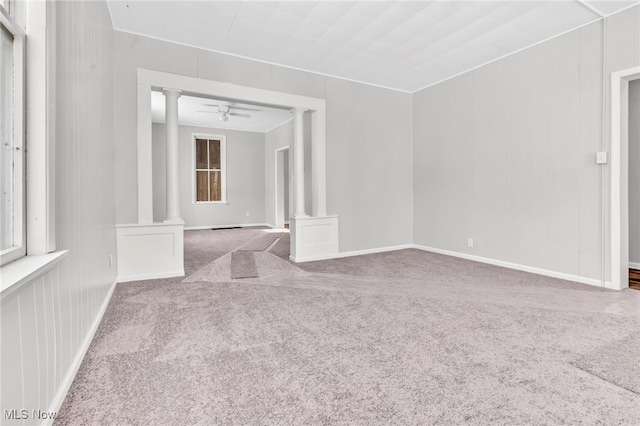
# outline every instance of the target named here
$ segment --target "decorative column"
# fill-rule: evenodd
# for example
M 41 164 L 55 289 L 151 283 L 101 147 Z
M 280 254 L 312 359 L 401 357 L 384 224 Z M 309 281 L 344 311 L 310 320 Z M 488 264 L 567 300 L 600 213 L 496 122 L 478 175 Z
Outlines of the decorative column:
M 327 216 L 326 197 L 326 146 L 325 123 L 325 112 L 323 108 L 312 113 L 312 131 L 311 160 L 312 164 L 311 168 L 312 178 L 312 217 L 323 217 Z
M 178 135 L 178 99 L 181 94 L 181 90 L 169 89 L 164 88 L 163 91 L 166 103 L 165 115 L 166 129 L 166 216 L 165 223 L 182 223 L 179 208 L 179 179 L 178 170 L 179 166 Z
M 294 195 L 295 205 L 293 217 L 296 218 L 303 217 L 307 217 L 305 210 L 304 166 L 304 114 L 307 109 L 295 108 L 292 111 L 294 115 L 294 131 L 293 152 L 294 156 L 293 160 L 295 196 Z

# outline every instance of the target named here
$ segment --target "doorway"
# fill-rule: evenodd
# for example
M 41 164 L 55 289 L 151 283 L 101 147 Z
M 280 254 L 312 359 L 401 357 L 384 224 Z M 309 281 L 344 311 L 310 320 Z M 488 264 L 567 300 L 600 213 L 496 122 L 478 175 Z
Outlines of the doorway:
M 275 204 L 276 208 L 275 215 L 275 224 L 276 228 L 288 228 L 289 222 L 291 196 L 290 191 L 290 165 L 289 146 L 275 150 Z
M 632 238 L 631 227 L 638 221 L 637 213 L 632 212 L 634 199 L 637 195 L 638 189 L 633 189 L 631 180 L 630 167 L 634 167 L 634 172 L 637 167 L 630 158 L 632 123 L 637 121 L 637 112 L 631 112 L 636 109 L 631 105 L 630 88 L 632 83 L 640 80 L 640 66 L 611 73 L 611 211 L 610 229 L 611 245 L 611 288 L 620 290 L 630 287 L 630 267 Z
M 635 289 L 640 290 L 640 78 L 629 82 L 628 132 L 629 132 L 628 140 L 629 148 L 628 162 L 629 174 L 629 190 L 628 194 L 629 198 L 629 287 Z

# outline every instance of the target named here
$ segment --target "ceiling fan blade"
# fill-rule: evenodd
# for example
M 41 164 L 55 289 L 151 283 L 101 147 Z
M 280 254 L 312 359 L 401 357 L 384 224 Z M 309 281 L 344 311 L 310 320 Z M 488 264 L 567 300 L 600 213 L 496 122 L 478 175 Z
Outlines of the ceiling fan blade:
M 218 111 L 207 111 L 199 110 L 195 112 L 204 113 L 218 113 Z
M 202 104 L 203 106 L 218 107 L 221 105 L 215 104 Z
M 250 118 L 251 116 L 249 114 L 235 113 L 229 113 L 228 115 L 232 116 L 236 116 L 246 118 Z

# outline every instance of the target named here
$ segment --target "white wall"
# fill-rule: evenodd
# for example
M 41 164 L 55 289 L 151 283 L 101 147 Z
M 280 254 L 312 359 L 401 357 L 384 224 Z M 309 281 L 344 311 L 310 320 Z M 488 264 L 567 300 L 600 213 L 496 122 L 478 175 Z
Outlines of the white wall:
M 57 108 L 55 205 L 57 222 L 57 246 L 59 250 L 69 249 L 68 256 L 48 271 L 32 279 L 1 300 L 2 400 L 0 410 L 11 409 L 50 409 L 60 391 L 64 391 L 65 379 L 72 371 L 104 303 L 115 280 L 117 266 L 110 267 L 109 255 L 115 255 L 114 163 L 112 119 L 113 115 L 112 32 L 110 19 L 105 2 L 57 2 L 57 11 Z
M 186 227 L 226 226 L 231 225 L 265 223 L 265 189 L 264 185 L 265 155 L 265 137 L 264 133 L 237 131 L 233 130 L 187 126 L 179 126 L 179 172 L 180 212 Z M 227 204 L 209 205 L 193 205 L 193 164 L 192 133 L 222 135 L 226 135 L 227 177 Z M 166 125 L 155 122 L 152 126 L 153 158 L 154 221 L 161 222 L 165 219 L 166 203 Z M 248 218 L 245 212 L 249 212 Z
M 417 244 L 575 275 L 596 280 L 602 278 L 603 245 L 608 251 L 608 241 L 602 241 L 602 187 L 608 212 L 608 167 L 595 165 L 594 153 L 602 149 L 602 23 L 598 22 L 549 41 L 419 92 L 413 97 L 414 240 Z M 606 73 L 640 64 L 639 11 L 637 7 L 608 19 Z M 605 131 L 606 151 L 609 143 L 608 118 Z M 467 247 L 468 238 L 474 238 L 474 248 Z M 604 187 L 601 182 L 603 172 L 606 178 Z
M 340 215 L 340 251 L 347 251 L 411 243 L 412 192 L 411 187 L 411 95 L 404 93 L 294 70 L 116 31 L 114 35 L 114 76 L 116 154 L 118 162 L 116 213 L 117 223 L 135 223 L 137 219 L 136 166 L 136 71 L 138 67 L 154 70 L 325 99 L 327 103 L 327 213 Z M 309 177 L 310 167 L 304 172 Z
M 631 82 L 629 86 L 629 228 L 630 234 L 629 243 L 630 247 L 629 256 L 630 262 L 640 264 L 640 80 L 636 80 Z

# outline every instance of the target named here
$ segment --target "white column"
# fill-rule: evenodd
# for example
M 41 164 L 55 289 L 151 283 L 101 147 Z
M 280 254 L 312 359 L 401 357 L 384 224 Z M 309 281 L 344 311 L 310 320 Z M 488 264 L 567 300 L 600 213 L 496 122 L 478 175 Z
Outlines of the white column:
M 138 104 L 137 115 L 137 168 L 138 184 L 137 188 L 138 204 L 138 224 L 149 224 L 153 223 L 153 205 L 152 142 L 151 90 L 151 86 L 147 84 L 138 84 L 137 89 L 137 100 Z
M 312 115 L 312 143 L 311 147 L 312 153 L 312 210 L 312 216 L 317 217 L 327 217 L 326 198 L 326 158 L 325 125 L 325 110 L 317 110 Z
M 295 205 L 293 217 L 307 217 L 305 210 L 304 166 L 304 116 L 306 109 L 296 108 L 292 110 L 294 117 L 293 165 L 294 189 L 295 195 L 294 197 Z
M 183 221 L 180 216 L 179 205 L 178 144 L 178 99 L 182 91 L 164 88 L 163 92 L 165 96 L 166 106 L 165 114 L 166 128 L 166 216 L 165 223 L 178 223 Z

